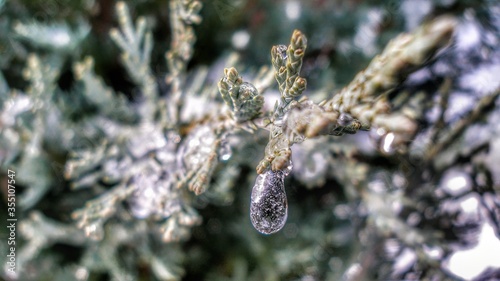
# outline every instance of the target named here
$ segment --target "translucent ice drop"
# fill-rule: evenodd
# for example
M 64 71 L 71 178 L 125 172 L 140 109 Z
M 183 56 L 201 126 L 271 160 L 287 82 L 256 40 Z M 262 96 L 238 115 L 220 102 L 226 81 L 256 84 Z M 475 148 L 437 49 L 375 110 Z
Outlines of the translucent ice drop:
M 250 216 L 253 226 L 260 232 L 264 234 L 271 234 L 280 230 L 284 225 L 287 219 L 287 214 L 288 208 L 287 203 L 287 199 L 284 186 L 284 179 L 287 173 L 284 171 L 274 171 L 268 170 L 265 173 L 258 175 L 251 195 Z

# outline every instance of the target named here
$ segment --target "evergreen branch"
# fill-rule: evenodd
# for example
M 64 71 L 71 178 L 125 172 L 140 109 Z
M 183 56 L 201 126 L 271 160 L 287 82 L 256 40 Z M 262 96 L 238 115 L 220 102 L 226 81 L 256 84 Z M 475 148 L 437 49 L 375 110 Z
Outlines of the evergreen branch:
M 113 28 L 110 32 L 110 36 L 113 40 L 123 52 L 121 58 L 127 72 L 136 84 L 140 86 L 141 91 L 145 98 L 144 102 L 141 106 L 140 113 L 147 120 L 152 121 L 156 115 L 156 105 L 158 98 L 158 90 L 156 82 L 150 68 L 150 59 L 153 41 L 151 33 L 146 27 L 146 22 L 144 18 L 138 18 L 135 28 L 132 23 L 127 5 L 123 2 L 117 2 L 116 9 L 120 25 L 120 30 Z
M 487 111 L 486 109 L 491 106 L 500 95 L 500 90 L 496 90 L 496 91 L 488 95 L 481 98 L 478 102 L 477 106 L 459 121 L 448 131 L 444 133 L 442 137 L 438 139 L 437 143 L 432 143 L 426 151 L 425 158 L 426 161 L 429 161 L 434 158 L 441 153 L 447 150 L 450 146 L 466 129 L 470 125 L 477 121 L 485 115 Z
M 303 110 L 295 116 L 295 120 L 309 120 L 309 122 L 302 122 L 299 126 L 298 133 L 304 133 L 306 137 L 312 137 L 324 134 L 343 132 L 345 125 L 339 118 L 344 115 L 350 120 L 348 132 L 360 129 L 365 131 L 371 126 L 381 127 L 388 131 L 397 133 L 401 139 L 410 139 L 416 131 L 417 126 L 415 121 L 399 112 L 391 112 L 391 106 L 386 94 L 405 79 L 407 75 L 421 66 L 441 47 L 448 43 L 456 23 L 455 19 L 449 16 L 442 16 L 422 26 L 413 33 L 400 35 L 389 43 L 381 55 L 375 57 L 365 70 L 357 74 L 353 81 L 331 99 L 320 104 L 320 108 L 313 110 Z
M 33 54 L 28 57 L 27 63 L 27 67 L 23 73 L 25 79 L 29 81 L 29 85 L 26 91 L 37 103 L 47 104 L 48 100 L 52 99 L 52 96 L 57 86 L 57 83 L 55 83 L 59 76 L 59 65 L 47 64 L 42 61 L 38 56 Z
M 48 218 L 38 211 L 35 211 L 30 213 L 29 217 L 21 221 L 19 227 L 19 232 L 26 241 L 25 245 L 21 250 L 17 258 L 17 266 L 21 269 L 25 269 L 28 262 L 36 258 L 43 250 L 48 248 L 57 243 L 66 243 L 72 245 L 83 245 L 87 240 L 83 233 L 72 225 L 66 225 Z
M 130 116 L 131 109 L 129 108 L 125 99 L 122 95 L 116 95 L 113 90 L 106 86 L 101 79 L 96 76 L 93 70 L 94 62 L 91 57 L 86 57 L 83 62 L 77 63 L 74 64 L 73 68 L 76 80 L 81 81 L 84 85 L 84 89 L 83 93 L 87 100 L 98 107 L 106 116 L 111 116 L 122 121 L 124 116 Z
M 96 240 L 101 240 L 104 234 L 103 225 L 116 211 L 117 205 L 131 194 L 134 190 L 133 186 L 124 183 L 115 187 L 111 190 L 95 199 L 87 202 L 85 208 L 76 211 L 72 213 L 72 218 L 79 221 L 77 226 L 84 229 L 86 236 Z
M 307 43 L 306 37 L 298 30 L 294 30 L 288 47 L 282 45 L 274 46 L 271 51 L 272 63 L 275 69 L 275 77 L 278 83 L 281 96 L 274 111 L 273 118 L 274 120 L 278 121 L 282 119 L 291 101 L 302 94 L 306 87 L 306 80 L 298 75 L 300 71 Z
M 50 115 L 59 113 L 58 109 L 52 103 L 53 95 L 57 88 L 57 81 L 59 74 L 60 61 L 56 59 L 50 63 L 46 63 L 35 55 L 29 55 L 27 65 L 23 73 L 25 78 L 29 81 L 29 85 L 26 91 L 28 95 L 32 108 L 31 109 L 33 116 L 29 124 L 24 124 L 25 128 L 23 133 L 29 142 L 25 143 L 25 150 L 19 162 L 19 168 L 25 171 L 20 178 L 28 187 L 26 191 L 22 194 L 19 200 L 19 204 L 22 208 L 27 209 L 35 205 L 50 189 L 53 176 L 50 170 L 50 161 L 44 151 L 43 146 L 47 136 L 47 131 L 53 126 L 59 126 L 59 120 L 54 121 L 49 119 Z
M 293 99 L 301 95 L 305 89 L 307 84 L 306 80 L 298 75 L 300 71 L 307 43 L 306 37 L 298 30 L 294 30 L 288 47 L 284 45 L 273 46 L 271 50 L 271 61 L 275 71 L 275 77 L 281 94 L 280 99 L 276 102 L 271 119 L 270 140 L 266 147 L 264 159 L 258 165 L 256 169 L 258 174 L 261 174 L 270 167 L 273 171 L 285 169 L 290 162 L 291 152 L 290 147 L 295 140 L 299 142 L 299 139 L 290 139 L 290 134 L 284 134 L 283 130 L 285 126 L 284 119 L 286 119 L 285 115 L 289 110 L 297 105 L 297 103 L 292 103 Z
M 166 77 L 166 82 L 171 85 L 171 95 L 169 103 L 167 104 L 168 110 L 167 112 L 168 116 L 162 118 L 173 127 L 179 119 L 179 114 L 181 106 L 181 98 L 184 86 L 182 80 L 187 68 L 187 64 L 193 55 L 193 46 L 196 40 L 196 37 L 192 25 L 201 23 L 201 18 L 198 14 L 202 6 L 201 2 L 194 0 L 171 0 L 169 5 L 170 9 L 170 19 L 172 38 L 170 48 L 165 54 L 166 61 L 169 69 L 169 73 Z
M 256 118 L 260 115 L 264 101 L 263 97 L 251 83 L 244 82 L 235 68 L 224 69 L 224 77 L 218 82 L 219 91 L 222 98 L 231 111 L 233 119 L 238 123 L 242 123 Z

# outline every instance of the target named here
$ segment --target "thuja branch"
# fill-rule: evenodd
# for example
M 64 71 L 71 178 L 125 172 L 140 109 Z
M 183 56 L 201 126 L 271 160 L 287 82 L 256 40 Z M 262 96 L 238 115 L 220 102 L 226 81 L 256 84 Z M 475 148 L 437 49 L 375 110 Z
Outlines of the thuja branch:
M 141 91 L 145 98 L 145 102 L 141 105 L 140 114 L 147 120 L 152 121 L 155 116 L 155 105 L 158 99 L 158 90 L 153 73 L 149 65 L 151 53 L 153 46 L 153 40 L 151 32 L 147 28 L 145 19 L 141 17 L 138 19 L 135 28 L 132 22 L 127 5 L 123 2 L 118 2 L 116 6 L 120 27 L 120 29 L 114 28 L 110 30 L 110 36 L 122 51 L 121 59 L 129 75 L 136 84 L 140 86 Z
M 270 139 L 265 149 L 265 155 L 256 168 L 258 176 L 252 191 L 250 212 L 252 224 L 260 233 L 269 234 L 279 231 L 287 220 L 287 202 L 284 187 L 285 176 L 289 174 L 292 168 L 290 147 L 295 143 L 301 142 L 307 137 L 313 137 L 321 135 L 334 135 L 353 134 L 360 130 L 368 130 L 373 126 L 392 133 L 396 143 L 408 140 L 413 137 L 417 129 L 417 118 L 406 111 L 393 111 L 388 94 L 413 71 L 420 67 L 441 47 L 448 43 L 456 23 L 455 18 L 444 16 L 422 26 L 413 33 L 400 35 L 388 44 L 382 54 L 374 58 L 367 68 L 356 76 L 353 81 L 330 99 L 317 104 L 304 98 L 296 100 L 306 88 L 306 79 L 299 76 L 307 42 L 306 38 L 298 29 L 293 32 L 289 46 L 282 45 L 274 46 L 271 51 L 271 57 L 279 90 L 281 94 L 265 123 L 270 132 Z M 232 120 L 238 123 L 249 121 L 259 116 L 263 98 L 252 84 L 243 82 L 235 68 L 225 69 L 224 75 L 218 86 L 222 97 L 232 113 Z
M 353 81 L 330 99 L 317 105 L 311 104 L 305 104 L 294 111 L 292 120 L 296 122 L 295 126 L 290 126 L 299 133 L 303 133 L 307 137 L 314 137 L 319 135 L 332 134 L 336 135 L 340 131 L 344 130 L 346 123 L 351 127 L 347 131 L 354 131 L 358 129 L 367 129 L 372 126 L 383 128 L 387 131 L 394 132 L 398 140 L 408 140 L 415 134 L 417 127 L 416 121 L 401 112 L 395 112 L 391 110 L 391 105 L 388 95 L 397 85 L 404 81 L 409 74 L 423 65 L 440 48 L 448 43 L 457 21 L 451 16 L 442 16 L 432 21 L 423 25 L 414 32 L 400 35 L 391 41 L 380 55 L 374 58 L 367 68 L 356 75 Z
M 270 140 L 266 148 L 264 159 L 257 165 L 257 173 L 263 173 L 269 166 L 273 171 L 284 169 L 292 156 L 290 148 L 293 143 L 300 142 L 306 137 L 313 137 L 321 135 L 335 135 L 352 134 L 360 130 L 367 130 L 374 126 L 395 134 L 395 143 L 400 143 L 413 137 L 417 129 L 416 120 L 402 112 L 393 111 L 388 95 L 397 85 L 404 81 L 409 74 L 423 65 L 441 47 L 448 44 L 457 21 L 451 16 L 442 16 L 422 26 L 412 33 L 400 35 L 389 43 L 380 56 L 375 57 L 365 70 L 357 74 L 353 81 L 330 99 L 317 104 L 305 99 L 298 101 L 292 100 L 303 92 L 306 86 L 306 80 L 298 76 L 306 46 L 306 38 L 298 30 L 293 33 L 290 46 L 279 45 L 272 48 L 272 63 L 275 69 L 275 75 L 281 94 L 281 98 L 276 104 L 270 120 L 271 126 L 271 133 Z
M 196 40 L 196 36 L 193 29 L 192 24 L 199 24 L 201 21 L 201 16 L 198 14 L 202 7 L 201 2 L 193 0 L 184 1 L 176 0 L 171 0 L 169 5 L 170 9 L 170 20 L 172 36 L 170 50 L 166 52 L 165 56 L 169 69 L 169 73 L 166 77 L 166 82 L 172 86 L 170 101 L 166 105 L 168 109 L 168 116 L 164 116 L 164 121 L 173 126 L 179 118 L 179 114 L 181 105 L 181 98 L 183 86 L 183 76 L 186 71 L 187 65 L 193 54 L 193 46 Z
M 477 106 L 459 121 L 457 123 L 454 127 L 444 133 L 442 137 L 438 139 L 436 143 L 429 147 L 425 156 L 425 159 L 428 161 L 447 149 L 453 142 L 455 140 L 465 131 L 467 127 L 475 122 L 486 114 L 489 106 L 490 108 L 500 94 L 500 88 L 494 92 L 488 95 L 481 98 L 478 103 Z
M 289 46 L 282 45 L 274 46 L 271 51 L 272 62 L 275 72 L 275 78 L 278 84 L 280 93 L 280 98 L 276 103 L 273 112 L 269 121 L 270 125 L 270 140 L 265 150 L 265 157 L 257 167 L 257 171 L 260 175 L 270 167 L 273 171 L 281 170 L 289 165 L 291 153 L 290 146 L 299 139 L 291 139 L 291 136 L 284 134 L 284 121 L 287 112 L 298 104 L 293 100 L 300 96 L 306 88 L 307 83 L 305 78 L 299 76 L 303 59 L 307 45 L 307 39 L 300 31 L 295 30 L 292 35 Z

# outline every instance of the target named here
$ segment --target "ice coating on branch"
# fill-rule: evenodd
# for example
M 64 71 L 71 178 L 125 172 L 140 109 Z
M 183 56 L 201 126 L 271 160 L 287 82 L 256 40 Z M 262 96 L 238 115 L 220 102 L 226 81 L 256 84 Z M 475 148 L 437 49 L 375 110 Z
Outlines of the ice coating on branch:
M 260 232 L 264 234 L 271 234 L 280 230 L 284 225 L 286 223 L 288 206 L 284 185 L 284 179 L 287 174 L 287 171 L 280 170 L 276 171 L 269 170 L 258 176 L 252 191 L 251 197 L 250 216 L 253 226 Z
M 276 48 L 276 53 L 280 56 L 276 59 L 281 59 L 283 65 L 285 63 L 288 57 L 287 54 L 287 46 L 285 45 L 277 45 Z
M 179 165 L 183 167 L 187 171 L 198 169 L 202 164 L 207 162 L 209 157 L 212 152 L 216 139 L 216 137 L 210 127 L 206 126 L 200 126 L 193 131 L 188 137 L 184 143 L 181 148 L 182 153 L 179 156 Z

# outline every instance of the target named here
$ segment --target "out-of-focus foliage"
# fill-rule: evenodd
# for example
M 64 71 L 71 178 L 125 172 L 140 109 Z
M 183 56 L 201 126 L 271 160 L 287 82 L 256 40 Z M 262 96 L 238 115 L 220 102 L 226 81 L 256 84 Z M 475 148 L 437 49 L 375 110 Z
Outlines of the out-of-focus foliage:
M 6 196 L 6 169 L 16 171 L 17 235 L 17 272 L 13 275 L 3 268 L 1 275 L 4 280 L 495 280 L 500 278 L 500 125 L 500 5 L 494 0 L 315 1 L 175 0 L 167 1 L 49 0 L 42 1 L 0 0 L 0 188 Z M 284 173 L 289 218 L 281 231 L 266 237 L 252 227 L 249 213 L 252 186 L 268 173 Z M 5 265 L 8 240 L 1 238 L 0 261 Z M 0 228 L 0 237 L 8 237 L 5 228 Z M 2 210 L 0 217 L 5 223 L 7 215 Z M 6 210 L 6 199 L 0 205 Z

